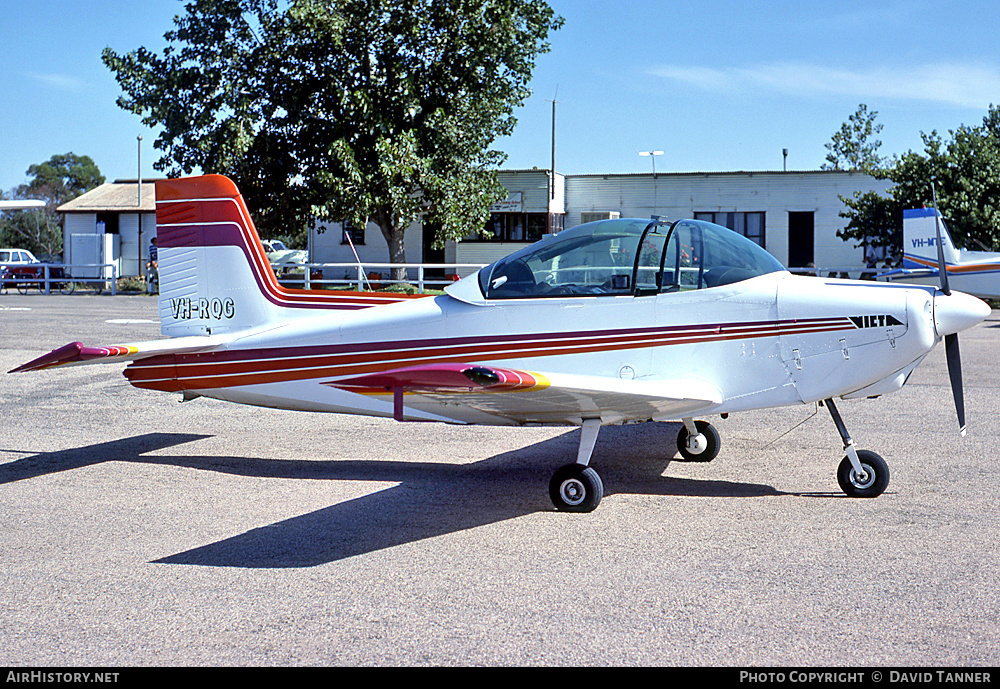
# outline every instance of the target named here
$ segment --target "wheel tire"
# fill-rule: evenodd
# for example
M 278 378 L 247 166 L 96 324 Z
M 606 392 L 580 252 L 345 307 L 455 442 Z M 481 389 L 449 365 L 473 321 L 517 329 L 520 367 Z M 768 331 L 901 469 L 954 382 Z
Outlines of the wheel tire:
M 25 295 L 27 294 L 29 290 L 32 285 L 28 282 L 17 282 L 17 290 L 20 294 Z
M 591 467 L 578 464 L 569 464 L 556 471 L 551 480 L 549 488 L 551 500 L 556 508 L 561 511 L 583 513 L 593 511 L 599 505 L 604 493 L 603 483 L 598 473 Z
M 66 295 L 72 294 L 75 289 L 75 284 L 71 280 L 66 282 L 60 283 L 59 288 L 60 293 Z
M 697 453 L 692 452 L 687 449 L 687 442 L 689 435 L 686 426 L 682 426 L 677 436 L 677 449 L 686 462 L 708 462 L 712 460 L 718 455 L 721 445 L 721 437 L 713 425 L 703 420 L 697 420 L 695 425 L 699 433 L 705 436 L 707 443 L 707 447 L 703 452 Z
M 882 494 L 888 485 L 889 479 L 889 467 L 882 457 L 872 451 L 862 450 L 857 452 L 859 460 L 867 475 L 860 478 L 855 472 L 849 458 L 845 456 L 838 468 L 837 475 L 838 482 L 844 493 L 850 497 L 865 498 L 873 498 Z

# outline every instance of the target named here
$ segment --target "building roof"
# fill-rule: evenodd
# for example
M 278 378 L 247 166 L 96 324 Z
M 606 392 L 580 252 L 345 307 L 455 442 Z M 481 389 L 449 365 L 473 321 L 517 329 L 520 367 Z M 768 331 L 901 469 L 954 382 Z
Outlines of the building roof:
M 659 171 L 655 172 L 656 178 L 683 177 L 701 177 L 734 176 L 752 177 L 756 175 L 798 176 L 835 175 L 855 176 L 868 174 L 858 170 L 823 169 L 821 170 L 741 170 L 719 171 L 687 171 L 683 172 Z M 567 174 L 564 176 L 577 178 L 582 177 L 652 177 L 652 172 L 630 172 L 626 173 L 593 173 Z
M 104 184 L 58 207 L 56 211 L 67 213 L 124 212 L 155 212 L 155 180 L 142 179 L 142 204 L 137 203 L 138 183 L 136 179 L 124 179 Z

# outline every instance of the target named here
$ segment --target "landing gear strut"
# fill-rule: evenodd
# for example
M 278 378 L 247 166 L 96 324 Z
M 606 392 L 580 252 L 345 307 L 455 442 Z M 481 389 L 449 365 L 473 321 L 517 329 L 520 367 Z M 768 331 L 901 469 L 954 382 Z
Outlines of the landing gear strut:
M 845 494 L 851 497 L 872 498 L 882 495 L 889 482 L 889 467 L 882 457 L 871 451 L 865 450 L 857 451 L 855 446 L 832 399 L 826 399 L 825 402 L 844 444 L 846 455 L 839 465 L 837 472 L 838 483 Z
M 562 467 L 556 471 L 550 482 L 549 489 L 551 500 L 558 510 L 571 512 L 591 512 L 598 506 L 603 496 L 603 482 L 598 474 L 589 464 L 600 427 L 600 419 L 586 419 L 583 423 L 577 461 Z

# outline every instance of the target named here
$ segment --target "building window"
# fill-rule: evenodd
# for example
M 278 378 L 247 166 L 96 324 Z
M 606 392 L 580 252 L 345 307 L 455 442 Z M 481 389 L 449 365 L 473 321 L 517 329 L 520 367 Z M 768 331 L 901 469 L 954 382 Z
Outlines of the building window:
M 548 219 L 563 217 L 544 213 L 491 213 L 483 234 L 468 237 L 465 241 L 530 242 L 538 241 L 546 232 Z
M 695 219 L 711 222 L 728 228 L 746 237 L 765 249 L 765 212 L 694 212 Z
M 549 214 L 550 232 L 555 233 L 562 232 L 565 228 L 565 215 L 553 213 L 554 214 Z
M 345 223 L 343 229 L 341 244 L 346 244 L 353 243 L 354 246 L 365 245 L 365 227 L 351 227 Z

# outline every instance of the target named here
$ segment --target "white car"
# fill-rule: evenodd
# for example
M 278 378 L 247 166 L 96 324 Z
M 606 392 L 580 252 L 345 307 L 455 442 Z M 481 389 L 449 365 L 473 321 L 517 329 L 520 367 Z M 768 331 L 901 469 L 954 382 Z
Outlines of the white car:
M 20 249 L 6 249 L 0 249 L 0 265 L 20 265 L 24 264 L 41 263 L 30 251 Z
M 308 256 L 308 252 L 304 250 L 295 250 L 289 249 L 281 240 L 261 240 L 268 259 L 272 265 L 295 263 L 302 264 L 307 262 Z

